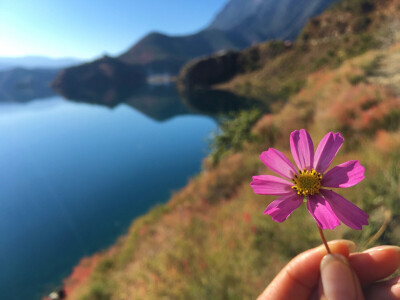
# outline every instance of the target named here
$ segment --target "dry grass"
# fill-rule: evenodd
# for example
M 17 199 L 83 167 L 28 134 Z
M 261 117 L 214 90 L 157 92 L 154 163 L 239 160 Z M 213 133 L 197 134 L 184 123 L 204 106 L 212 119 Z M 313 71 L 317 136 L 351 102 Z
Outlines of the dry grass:
M 308 128 L 316 142 L 328 131 L 351 127 L 351 131 L 343 131 L 347 146 L 335 160 L 335 164 L 351 159 L 359 159 L 366 167 L 367 179 L 357 186 L 343 191 L 343 195 L 371 214 L 371 225 L 362 231 L 354 231 L 342 226 L 327 233 L 329 239 L 345 237 L 356 241 L 361 248 L 373 243 L 399 243 L 399 225 L 394 221 L 400 215 L 399 198 L 400 175 L 398 169 L 400 153 L 400 130 L 381 120 L 398 108 L 399 101 L 387 87 L 368 82 L 368 75 L 363 67 L 382 53 L 372 52 L 348 61 L 339 68 L 322 70 L 308 76 L 304 87 L 290 99 L 280 112 L 266 115 L 254 126 L 253 131 L 258 140 L 245 144 L 242 151 L 225 157 L 216 167 L 205 166 L 204 171 L 179 192 L 165 205 L 156 208 L 145 216 L 135 221 L 127 235 L 112 252 L 104 257 L 102 262 L 92 274 L 89 283 L 76 290 L 68 299 L 254 299 L 285 263 L 296 254 L 320 243 L 315 224 L 304 205 L 282 224 L 277 224 L 262 213 L 266 205 L 274 198 L 253 194 L 249 184 L 252 175 L 269 173 L 258 159 L 259 152 L 269 147 L 276 147 L 289 155 L 289 134 L 293 129 Z M 353 85 L 348 79 L 352 74 L 365 75 L 366 81 Z M 393 122 L 400 123 L 399 115 L 395 115 Z M 383 231 L 382 224 L 386 224 Z
M 155 208 L 146 215 L 134 221 L 127 235 L 110 251 L 104 255 L 88 282 L 77 289 L 70 295 L 68 299 L 254 299 L 265 287 L 283 265 L 297 253 L 321 243 L 315 223 L 303 204 L 283 225 L 273 222 L 270 217 L 263 215 L 263 211 L 273 197 L 254 195 L 249 185 L 252 175 L 269 173 L 258 159 L 260 152 L 272 146 L 289 155 L 289 133 L 296 129 L 305 128 L 312 134 L 315 144 L 329 131 L 339 131 L 345 136 L 345 144 L 333 165 L 352 159 L 358 159 L 366 168 L 366 179 L 357 186 L 341 191 L 344 196 L 361 207 L 370 214 L 370 225 L 361 231 L 350 230 L 343 225 L 332 231 L 327 232 L 328 239 L 341 238 L 352 238 L 360 248 L 383 243 L 400 244 L 400 218 L 400 100 L 391 87 L 378 80 L 375 71 L 379 70 L 379 78 L 392 75 L 393 69 L 382 68 L 381 62 L 400 49 L 396 46 L 368 52 L 346 60 L 339 50 L 333 56 L 344 59 L 335 68 L 327 67 L 314 71 L 300 68 L 311 61 L 317 50 L 331 52 L 321 46 L 311 51 L 309 55 L 298 56 L 290 51 L 261 70 L 240 76 L 225 86 L 243 91 L 248 90 L 256 94 L 265 91 L 276 95 L 282 92 L 282 87 L 301 81 L 301 88 L 270 114 L 264 115 L 254 126 L 252 132 L 257 138 L 244 144 L 240 152 L 225 156 L 215 168 L 205 160 L 204 170 L 166 204 Z M 289 68 L 275 78 L 272 74 L 280 68 L 292 65 L 294 60 L 297 64 L 295 68 Z

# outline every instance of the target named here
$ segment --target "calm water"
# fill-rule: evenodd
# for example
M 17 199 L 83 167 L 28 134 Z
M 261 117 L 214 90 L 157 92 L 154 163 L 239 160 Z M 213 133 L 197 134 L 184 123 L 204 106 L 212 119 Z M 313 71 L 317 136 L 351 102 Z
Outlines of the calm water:
M 103 106 L 71 102 L 58 97 L 54 97 L 21 104 L 0 104 L 0 299 L 39 299 L 61 283 L 61 279 L 70 273 L 72 268 L 83 256 L 91 254 L 110 245 L 124 232 L 135 217 L 144 213 L 157 203 L 165 202 L 173 191 L 185 185 L 189 177 L 200 171 L 201 160 L 207 153 L 207 137 L 218 126 L 211 117 L 190 114 L 181 104 L 173 104 L 175 113 L 149 113 L 149 107 L 139 106 L 140 112 L 134 108 L 138 103 L 121 104 L 111 109 Z M 150 103 L 146 96 L 143 103 Z

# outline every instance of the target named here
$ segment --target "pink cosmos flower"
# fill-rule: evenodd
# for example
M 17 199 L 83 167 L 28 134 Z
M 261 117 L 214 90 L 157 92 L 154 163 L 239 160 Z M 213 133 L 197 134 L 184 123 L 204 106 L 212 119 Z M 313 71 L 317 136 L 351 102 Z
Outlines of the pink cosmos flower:
M 264 213 L 270 215 L 274 221 L 279 222 L 286 220 L 293 211 L 300 206 L 306 197 L 307 203 L 307 208 L 321 229 L 333 229 L 342 222 L 353 229 L 362 229 L 362 225 L 368 225 L 368 214 L 346 199 L 333 191 L 325 188 L 347 188 L 355 185 L 364 179 L 364 167 L 356 160 L 348 161 L 332 168 L 325 173 L 345 140 L 339 133 L 328 133 L 320 142 L 315 153 L 312 139 L 306 130 L 302 129 L 291 132 L 290 141 L 291 152 L 298 169 L 291 163 L 285 155 L 276 149 L 270 148 L 259 156 L 261 161 L 270 169 L 285 179 L 269 175 L 253 176 L 253 180 L 250 184 L 256 194 L 281 196 L 269 204 Z

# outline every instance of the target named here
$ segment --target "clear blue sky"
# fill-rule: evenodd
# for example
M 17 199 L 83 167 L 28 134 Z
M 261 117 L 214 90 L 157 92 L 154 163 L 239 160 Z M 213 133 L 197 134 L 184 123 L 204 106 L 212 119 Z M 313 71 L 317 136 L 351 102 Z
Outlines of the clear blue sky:
M 116 55 L 121 53 L 127 49 L 146 34 L 152 31 L 158 31 L 169 34 L 178 35 L 192 33 L 205 27 L 228 0 L 85 0 L 0 0 L 0 56 L 13 56 L 40 55 L 52 57 L 66 57 L 93 58 L 105 54 Z

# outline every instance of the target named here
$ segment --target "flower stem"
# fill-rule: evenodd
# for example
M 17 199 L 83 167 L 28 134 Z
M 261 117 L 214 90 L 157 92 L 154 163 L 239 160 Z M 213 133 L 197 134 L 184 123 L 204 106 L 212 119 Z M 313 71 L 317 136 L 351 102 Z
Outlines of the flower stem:
M 331 252 L 327 242 L 323 233 L 322 229 L 318 226 L 317 225 L 320 235 L 320 236 L 326 249 L 329 255 L 330 253 L 331 255 Z

